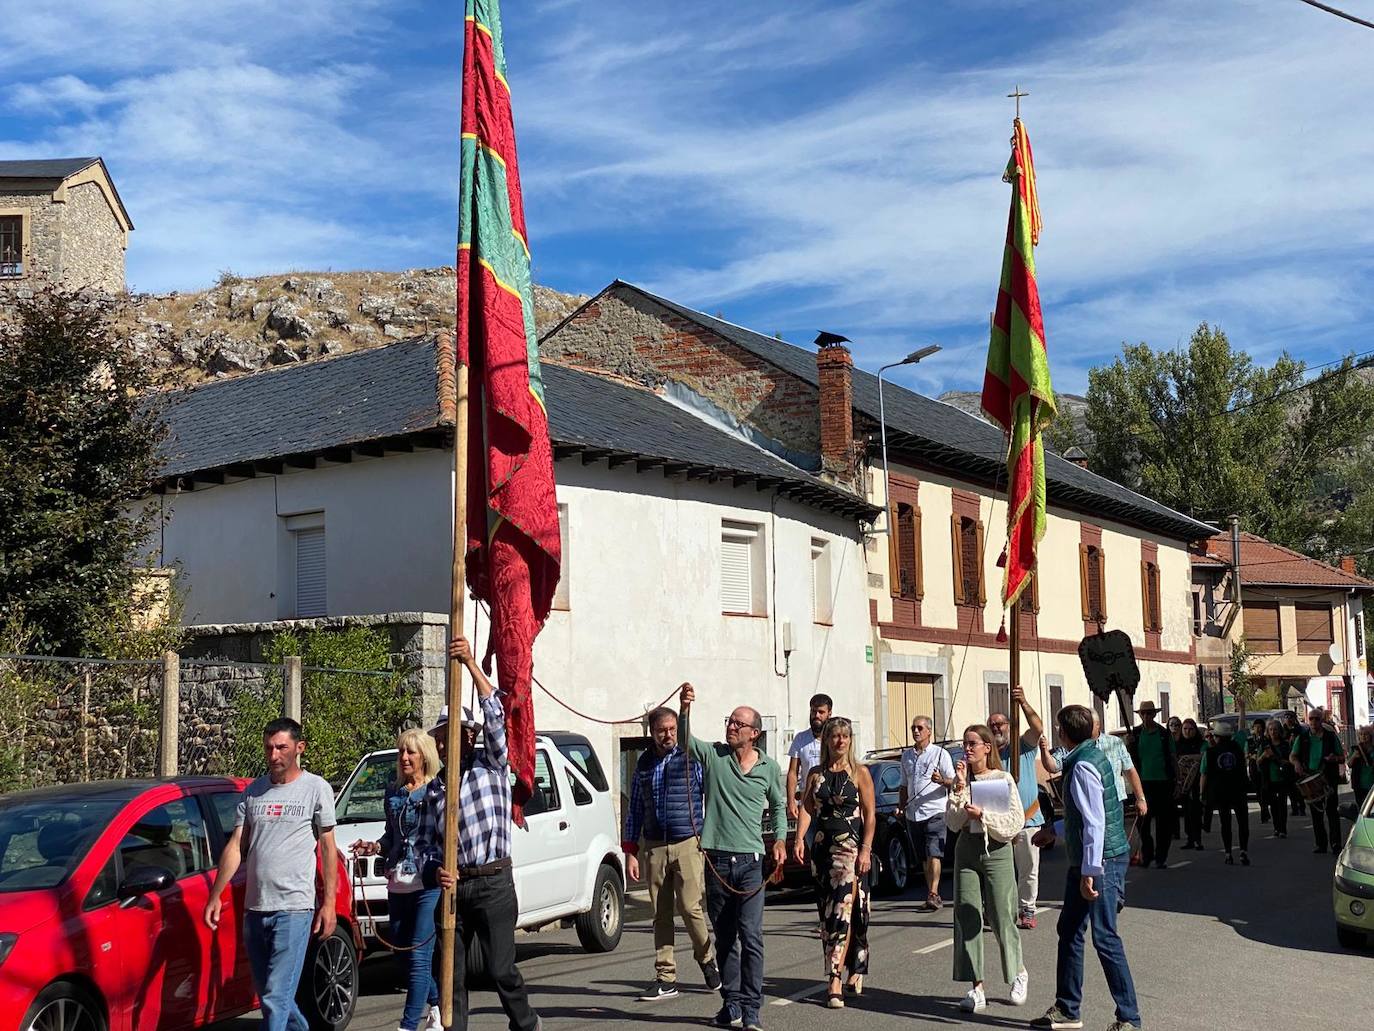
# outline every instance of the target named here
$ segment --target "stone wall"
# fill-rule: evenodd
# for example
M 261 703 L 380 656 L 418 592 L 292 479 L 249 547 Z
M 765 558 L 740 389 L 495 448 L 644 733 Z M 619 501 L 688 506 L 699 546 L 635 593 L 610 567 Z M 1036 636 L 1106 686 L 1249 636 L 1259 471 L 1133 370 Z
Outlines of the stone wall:
M 541 357 L 610 372 L 656 389 L 668 381 L 678 383 L 793 452 L 814 455 L 820 452 L 819 403 L 817 388 L 629 289 L 617 288 L 608 291 L 582 309 L 573 319 L 540 342 Z
M 84 183 L 69 188 L 61 225 L 61 259 L 60 274 L 62 282 L 73 287 L 92 286 L 110 293 L 121 293 L 125 288 L 125 263 L 122 228 L 111 209 L 100 186 L 95 183 Z
M 238 664 L 263 662 L 272 639 L 286 631 L 337 630 L 365 627 L 384 631 L 390 635 L 392 663 L 407 670 L 406 682 L 424 722 L 433 722 L 444 702 L 448 616 L 434 613 L 403 612 L 366 616 L 351 616 L 255 623 L 194 625 L 187 628 L 188 638 L 181 651 L 183 660 L 223 660 L 225 672 L 222 676 L 216 667 L 200 667 L 195 676 L 201 683 L 234 678 L 250 688 L 255 677 Z M 275 668 L 262 671 L 258 678 L 277 677 Z
M 10 214 L 22 213 L 25 219 L 28 239 L 28 249 L 24 257 L 24 274 L 21 278 L 0 278 L 0 297 L 12 296 L 17 292 L 25 294 L 31 292 L 36 281 L 54 275 L 60 269 L 62 240 L 62 207 L 53 203 L 51 190 L 40 191 L 0 192 L 0 213 Z

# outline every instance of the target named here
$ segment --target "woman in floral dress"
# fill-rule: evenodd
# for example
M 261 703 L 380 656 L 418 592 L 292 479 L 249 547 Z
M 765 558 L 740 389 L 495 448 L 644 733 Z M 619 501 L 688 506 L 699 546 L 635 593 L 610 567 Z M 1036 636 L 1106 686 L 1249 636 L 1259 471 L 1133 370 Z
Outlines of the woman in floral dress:
M 869 879 L 872 845 L 876 824 L 873 782 L 868 771 L 854 756 L 851 721 L 835 716 L 822 727 L 821 764 L 808 772 L 794 848 L 797 861 L 803 860 L 804 840 L 812 820 L 817 826 L 811 853 L 811 868 L 816 881 L 817 902 L 820 919 L 830 1008 L 844 1007 L 842 989 L 861 994 L 863 978 L 868 969 Z M 847 982 L 843 980 L 846 967 L 850 974 Z

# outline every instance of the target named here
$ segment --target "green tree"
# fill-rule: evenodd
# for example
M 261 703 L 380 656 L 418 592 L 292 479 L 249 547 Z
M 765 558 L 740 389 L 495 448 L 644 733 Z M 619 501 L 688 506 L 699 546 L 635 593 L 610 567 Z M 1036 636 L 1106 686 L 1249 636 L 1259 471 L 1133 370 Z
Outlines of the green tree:
M 1092 470 L 1202 520 L 1240 514 L 1244 527 L 1288 546 L 1309 550 L 1323 539 L 1337 509 L 1330 482 L 1332 470 L 1367 444 L 1374 432 L 1374 386 L 1351 373 L 1352 361 L 1306 383 L 1305 366 L 1284 353 L 1268 368 L 1233 347 L 1221 329 L 1203 323 L 1183 350 L 1157 351 L 1145 344 L 1127 345 L 1116 362 L 1090 372 L 1086 414 Z
M 48 288 L 16 303 L 0 327 L 0 513 L 0 621 L 20 612 L 32 633 L 30 648 L 45 653 L 78 655 L 93 647 L 120 611 L 127 611 L 134 577 L 134 556 L 147 537 L 150 519 L 134 503 L 145 494 L 157 468 L 157 450 L 165 431 L 155 407 L 143 397 L 152 384 L 152 364 L 126 341 L 116 339 L 110 329 L 111 302 L 97 296 Z

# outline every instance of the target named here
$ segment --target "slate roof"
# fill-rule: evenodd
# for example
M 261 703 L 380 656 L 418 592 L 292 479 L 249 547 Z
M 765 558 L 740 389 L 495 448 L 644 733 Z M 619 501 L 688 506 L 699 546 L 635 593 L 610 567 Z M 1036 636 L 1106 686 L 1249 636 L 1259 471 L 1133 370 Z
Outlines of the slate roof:
M 885 381 L 884 392 L 889 450 L 912 457 L 924 466 L 958 477 L 994 486 L 1005 479 L 1005 445 L 1002 431 L 955 407 Z M 1045 459 L 1049 503 L 1156 531 L 1179 540 L 1200 540 L 1216 533 L 1214 528 L 1047 452 Z M 819 384 L 814 352 L 698 312 L 619 279 L 606 289 L 627 288 L 722 337 L 813 386 Z M 855 367 L 852 376 L 854 408 L 876 424 L 879 419 L 877 376 Z
M 208 383 L 167 395 L 166 421 L 169 431 L 163 450 L 162 476 L 172 478 L 224 467 L 402 436 L 442 425 L 437 385 L 436 346 L 433 338 L 408 340 L 387 346 Z
M 164 417 L 169 429 L 161 475 L 169 479 L 288 458 L 444 429 L 452 425 L 440 402 L 440 344 L 430 336 L 210 383 L 169 394 Z M 593 460 L 632 461 L 675 467 L 690 476 L 754 484 L 805 503 L 853 517 L 874 518 L 879 510 L 850 492 L 835 487 L 680 408 L 652 392 L 569 367 L 546 363 L 543 370 L 551 433 L 559 457 L 582 454 Z
M 41 179 L 64 179 L 101 160 L 99 157 L 78 157 L 72 158 L 0 161 L 0 178 Z
M 1253 533 L 1242 532 L 1240 544 L 1241 581 L 1243 586 L 1287 587 L 1320 587 L 1367 592 L 1374 591 L 1374 582 L 1277 544 Z M 1229 566 L 1232 557 L 1230 533 L 1226 532 L 1206 540 L 1207 555 L 1193 555 L 1194 564 L 1202 567 Z

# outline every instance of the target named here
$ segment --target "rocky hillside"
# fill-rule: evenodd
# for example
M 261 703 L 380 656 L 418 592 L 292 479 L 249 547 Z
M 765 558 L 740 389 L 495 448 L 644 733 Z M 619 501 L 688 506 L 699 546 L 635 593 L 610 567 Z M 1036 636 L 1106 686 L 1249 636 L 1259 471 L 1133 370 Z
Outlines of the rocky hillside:
M 392 272 L 295 273 L 246 279 L 225 273 L 214 287 L 193 293 L 131 294 L 119 302 L 116 327 L 139 349 L 150 353 L 172 382 L 192 382 L 208 377 L 221 377 L 369 347 L 454 326 L 455 274 L 452 266 Z M 536 323 L 541 332 L 549 328 L 587 298 L 535 286 Z

